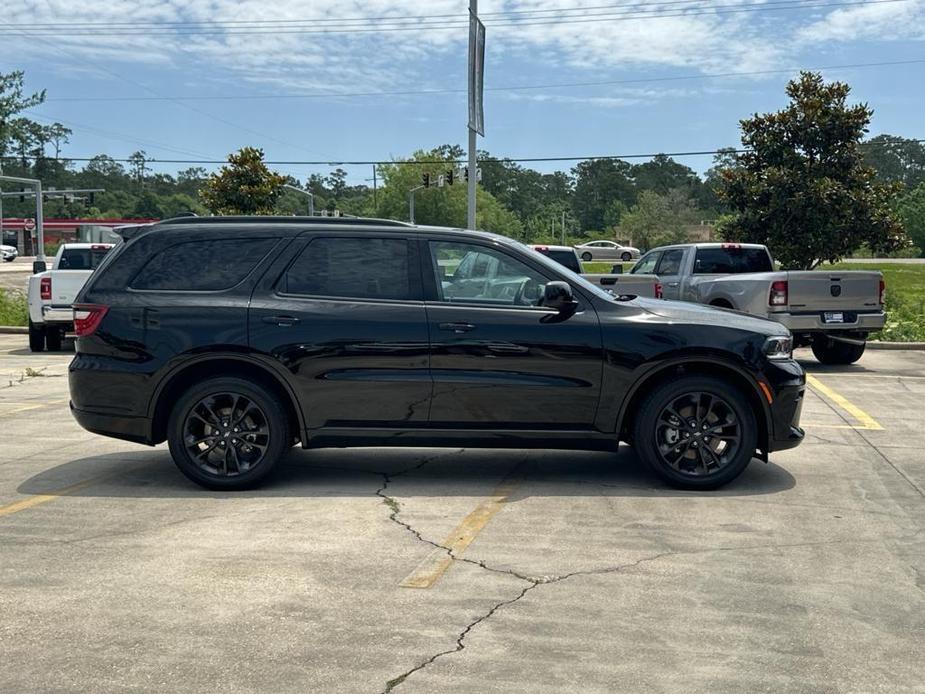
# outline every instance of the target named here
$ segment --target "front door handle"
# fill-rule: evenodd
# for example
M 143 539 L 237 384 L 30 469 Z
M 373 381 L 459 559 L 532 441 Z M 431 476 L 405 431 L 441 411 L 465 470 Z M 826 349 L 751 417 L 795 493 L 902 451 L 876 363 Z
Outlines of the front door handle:
M 461 334 L 475 329 L 476 325 L 469 323 L 461 323 L 450 322 L 446 323 L 439 323 L 439 330 L 451 331 L 457 334 Z
M 666 284 L 668 285 L 666 286 L 672 287 L 676 287 L 680 285 L 680 282 L 670 282 Z
M 296 317 L 283 315 L 281 316 L 266 316 L 262 318 L 263 323 L 273 324 L 282 327 L 289 327 L 299 323 L 300 319 Z

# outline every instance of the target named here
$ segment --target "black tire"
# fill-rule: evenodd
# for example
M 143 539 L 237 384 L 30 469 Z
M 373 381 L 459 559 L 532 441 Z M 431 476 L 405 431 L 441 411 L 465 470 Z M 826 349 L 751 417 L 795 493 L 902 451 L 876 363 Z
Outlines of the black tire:
M 723 486 L 737 477 L 746 468 L 754 454 L 757 442 L 757 427 L 755 414 L 746 397 L 733 385 L 714 377 L 686 376 L 660 384 L 646 397 L 636 417 L 633 429 L 633 444 L 640 458 L 662 479 L 675 488 L 695 490 L 710 490 Z M 722 425 L 732 419 L 736 424 Z M 672 425 L 679 418 L 680 427 Z M 691 403 L 683 407 L 677 403 Z M 669 408 L 678 416 L 668 413 Z
M 13 257 L 9 257 L 4 259 L 5 262 L 13 262 L 15 258 Z
M 581 255 L 581 259 L 586 262 L 591 261 L 593 256 L 590 252 L 584 251 Z
M 632 259 L 632 255 L 628 252 L 624 252 L 621 256 L 622 261 L 627 262 L 631 260 Z
M 44 328 L 37 326 L 30 320 L 29 323 L 29 343 L 30 351 L 35 352 L 42 352 L 45 348 L 45 332 Z
M 63 336 L 63 330 L 56 328 L 47 328 L 45 336 L 46 346 L 49 351 L 60 351 L 62 348 Z
M 849 343 L 837 341 L 829 341 L 825 339 L 812 341 L 812 352 L 820 363 L 830 365 L 845 365 L 852 364 L 858 361 L 864 353 L 866 348 L 866 344 L 857 345 Z
M 170 414 L 168 425 L 168 443 L 172 457 L 182 473 L 201 486 L 215 490 L 239 490 L 253 487 L 269 474 L 290 447 L 291 437 L 286 409 L 273 392 L 257 382 L 235 377 L 214 377 L 196 384 L 180 397 Z M 234 427 L 238 421 L 240 430 Z

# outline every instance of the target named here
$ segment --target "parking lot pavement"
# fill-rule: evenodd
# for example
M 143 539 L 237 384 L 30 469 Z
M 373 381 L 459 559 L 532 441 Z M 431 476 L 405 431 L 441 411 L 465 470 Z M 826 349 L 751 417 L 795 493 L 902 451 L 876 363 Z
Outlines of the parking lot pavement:
M 0 469 L 0 691 L 279 692 L 639 692 L 850 691 L 921 692 L 925 659 L 925 462 L 921 412 L 925 397 L 925 352 L 869 352 L 855 368 L 822 368 L 806 357 L 812 378 L 803 413 L 809 435 L 803 446 L 753 463 L 738 481 L 715 493 L 669 491 L 640 465 L 629 447 L 616 457 L 603 453 L 393 449 L 293 450 L 281 472 L 259 491 L 224 494 L 203 491 L 178 474 L 163 446 L 153 449 L 94 436 L 79 429 L 67 413 L 66 353 L 29 355 L 22 336 L 0 336 L 0 419 L 4 454 Z

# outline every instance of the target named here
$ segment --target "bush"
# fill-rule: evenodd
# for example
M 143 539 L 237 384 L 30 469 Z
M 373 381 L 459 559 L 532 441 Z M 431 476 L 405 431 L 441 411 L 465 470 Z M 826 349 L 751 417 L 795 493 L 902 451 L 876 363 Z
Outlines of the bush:
M 26 297 L 19 291 L 0 289 L 0 325 L 9 326 L 24 326 L 28 324 L 28 315 Z
M 883 330 L 871 335 L 871 340 L 876 340 L 902 342 L 925 342 L 925 302 L 910 300 L 899 295 L 891 295 L 888 291 L 886 299 L 887 320 Z

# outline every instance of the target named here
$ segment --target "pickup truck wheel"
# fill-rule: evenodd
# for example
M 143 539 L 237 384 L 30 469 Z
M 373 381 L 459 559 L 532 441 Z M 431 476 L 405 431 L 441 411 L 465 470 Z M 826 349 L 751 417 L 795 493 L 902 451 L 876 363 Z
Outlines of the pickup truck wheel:
M 59 351 L 62 349 L 63 333 L 59 328 L 47 328 L 45 338 L 47 349 L 50 351 Z
M 45 333 L 44 328 L 38 326 L 30 320 L 28 330 L 30 352 L 42 352 L 45 348 Z
M 275 395 L 257 383 L 244 379 L 232 377 L 215 377 L 197 384 L 180 397 L 168 420 L 168 441 L 171 454 L 181 472 L 199 485 L 216 490 L 238 490 L 252 487 L 270 473 L 290 446 L 291 438 L 286 411 Z
M 708 490 L 717 488 L 736 478 L 749 463 L 756 448 L 757 430 L 755 415 L 746 398 L 733 386 L 717 378 L 692 376 L 669 381 L 657 387 L 644 401 L 635 421 L 633 441 L 640 458 L 648 464 L 658 476 L 672 486 L 683 489 Z
M 581 254 L 581 258 L 582 260 L 587 262 L 592 260 L 592 255 L 591 253 L 586 251 Z
M 625 262 L 627 262 L 631 260 L 632 259 L 632 255 L 628 252 L 624 252 L 621 256 L 621 260 Z
M 823 339 L 813 341 L 812 346 L 813 353 L 820 363 L 830 365 L 843 365 L 852 364 L 858 361 L 865 351 L 866 344 L 857 345 L 849 343 Z

